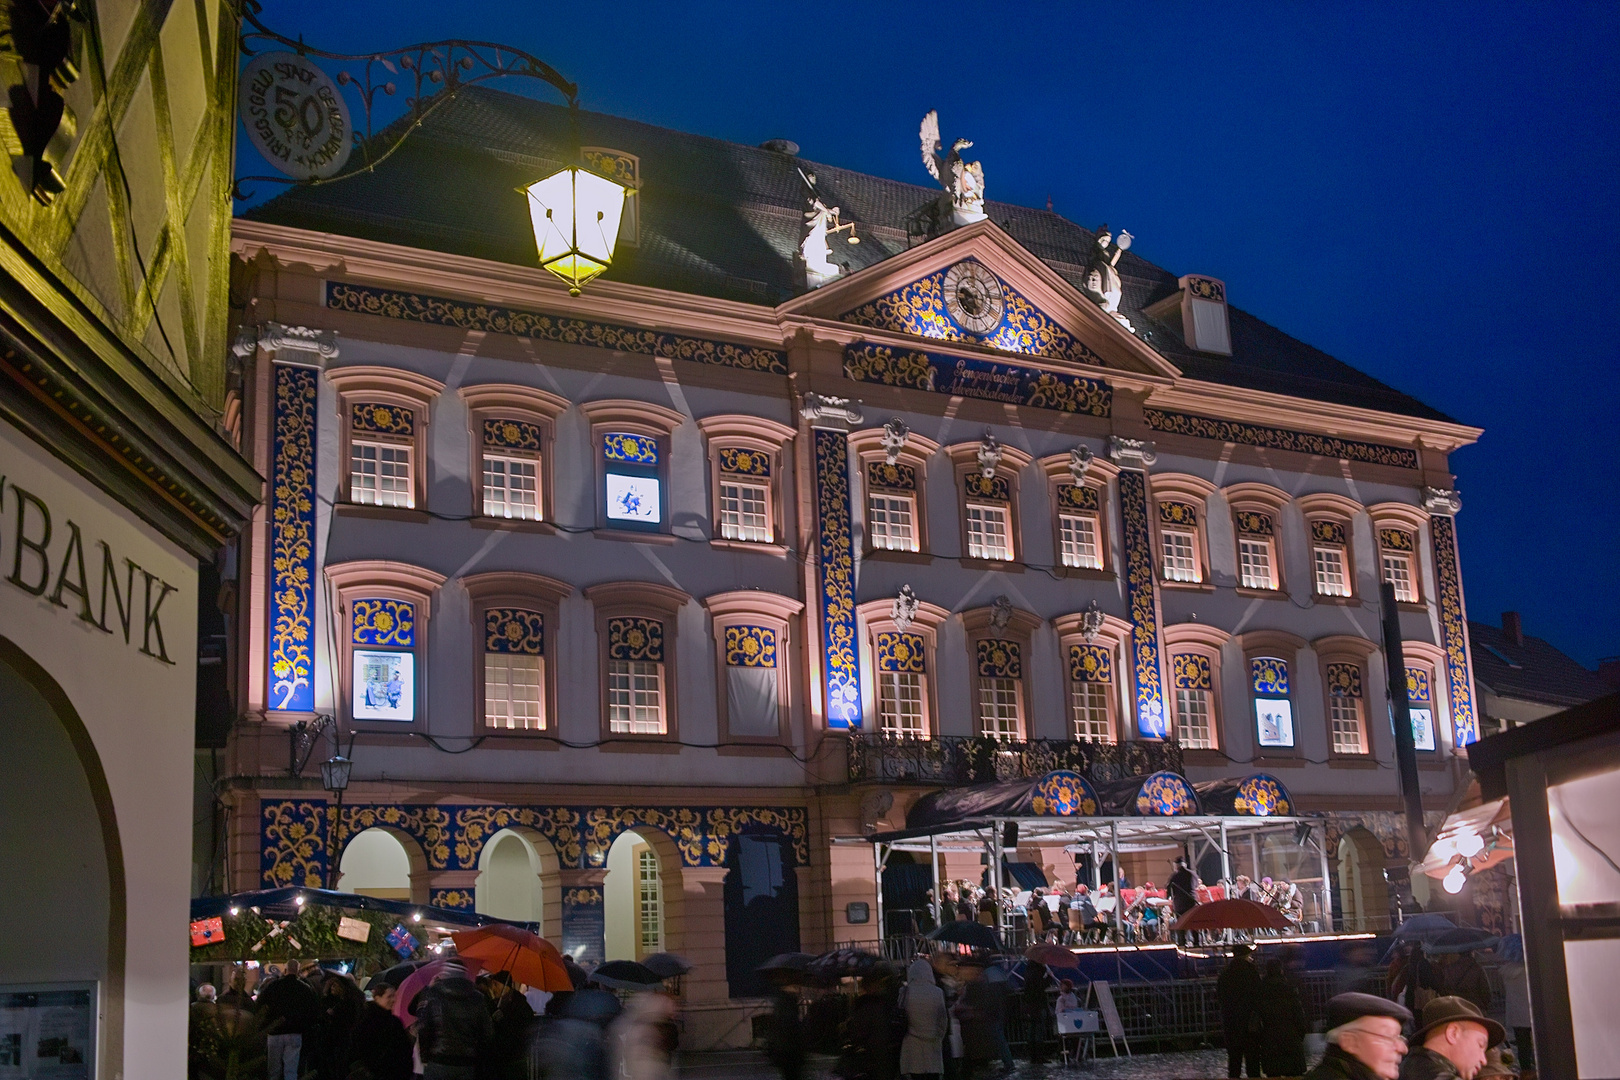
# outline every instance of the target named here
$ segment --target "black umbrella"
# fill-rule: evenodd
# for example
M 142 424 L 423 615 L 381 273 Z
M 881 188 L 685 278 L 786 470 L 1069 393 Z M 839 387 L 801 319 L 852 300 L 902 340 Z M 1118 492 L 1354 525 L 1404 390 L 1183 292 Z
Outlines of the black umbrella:
M 991 927 L 976 922 L 955 921 L 945 923 L 927 935 L 930 940 L 966 945 L 973 948 L 1000 952 L 1001 947 L 996 935 Z
M 826 979 L 835 980 L 845 977 L 860 977 L 872 974 L 880 962 L 880 958 L 874 954 L 861 949 L 843 948 L 828 952 L 814 959 L 807 968 L 809 974 Z
M 1457 954 L 1494 948 L 1501 939 L 1485 930 L 1472 927 L 1459 927 L 1443 933 L 1432 941 L 1425 944 L 1425 951 L 1431 955 L 1448 954 Z
M 378 987 L 389 985 L 398 988 L 410 974 L 423 965 L 426 961 L 407 961 L 395 965 L 373 976 L 368 986 Z
M 799 952 L 778 954 L 759 966 L 755 970 L 775 984 L 782 986 L 800 985 L 818 980 L 808 972 L 809 965 L 817 958 L 810 954 Z
M 643 965 L 662 979 L 668 979 L 683 975 L 693 970 L 691 963 L 676 954 L 661 952 L 644 957 Z
M 590 973 L 590 981 L 599 985 L 615 989 L 634 990 L 641 990 L 657 984 L 662 981 L 662 977 L 641 963 L 625 960 L 616 960 L 602 963 Z

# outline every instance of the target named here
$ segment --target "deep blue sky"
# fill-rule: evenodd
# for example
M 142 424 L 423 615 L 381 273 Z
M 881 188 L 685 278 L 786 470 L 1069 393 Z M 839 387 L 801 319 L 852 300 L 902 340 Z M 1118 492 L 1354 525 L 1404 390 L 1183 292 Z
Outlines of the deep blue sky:
M 1486 432 L 1479 444 L 1452 457 L 1465 505 L 1459 521 L 1469 615 L 1493 623 L 1504 609 L 1524 612 L 1526 628 L 1589 664 L 1620 651 L 1620 362 L 1620 5 L 1343 5 L 867 3 L 592 3 L 264 0 L 263 19 L 279 31 L 337 51 L 367 51 L 452 36 L 506 42 L 539 56 L 581 84 L 585 107 L 745 143 L 789 137 L 810 159 L 926 184 L 915 133 L 923 112 L 938 107 L 945 135 L 973 137 L 991 198 L 1053 208 L 1081 224 L 1130 228 L 1139 253 L 1170 270 L 1223 277 L 1233 303 Z

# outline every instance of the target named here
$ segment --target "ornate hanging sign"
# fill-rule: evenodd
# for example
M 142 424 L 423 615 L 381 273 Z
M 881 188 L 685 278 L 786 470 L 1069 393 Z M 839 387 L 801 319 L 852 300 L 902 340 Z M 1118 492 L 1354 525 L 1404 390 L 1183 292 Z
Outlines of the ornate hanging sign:
M 336 83 L 307 57 L 282 50 L 255 55 L 243 69 L 240 96 L 240 117 L 257 152 L 280 171 L 300 181 L 336 175 L 347 161 L 353 146 L 353 129 L 346 105 Z

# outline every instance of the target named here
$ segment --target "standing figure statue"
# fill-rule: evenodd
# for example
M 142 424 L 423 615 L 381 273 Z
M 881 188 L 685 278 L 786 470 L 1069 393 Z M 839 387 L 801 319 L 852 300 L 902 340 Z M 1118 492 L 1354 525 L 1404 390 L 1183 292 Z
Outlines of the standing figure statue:
M 952 220 L 957 226 L 987 219 L 984 209 L 984 179 L 981 163 L 962 161 L 961 151 L 974 145 L 969 139 L 955 139 L 949 154 L 944 153 L 940 135 L 937 111 L 932 110 L 923 118 L 920 130 L 921 150 L 925 166 L 936 181 L 940 182 L 951 204 Z
M 1122 229 L 1116 242 L 1106 224 L 1099 229 L 1086 279 L 1086 289 L 1103 309 L 1128 329 L 1133 329 L 1127 318 L 1118 311 L 1122 294 L 1122 283 L 1117 268 L 1121 255 L 1131 246 L 1132 235 Z
M 828 243 L 829 228 L 835 226 L 841 209 L 834 207 L 829 208 L 819 197 L 811 196 L 811 209 L 805 212 L 807 232 L 800 249 L 809 285 L 816 288 L 839 275 L 840 267 L 830 262 L 831 249 Z

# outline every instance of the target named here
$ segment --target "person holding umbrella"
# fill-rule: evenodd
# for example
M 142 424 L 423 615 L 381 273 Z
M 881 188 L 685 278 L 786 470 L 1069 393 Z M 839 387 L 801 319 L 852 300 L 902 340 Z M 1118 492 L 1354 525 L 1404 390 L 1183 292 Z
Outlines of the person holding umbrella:
M 1255 1009 L 1261 982 L 1259 973 L 1251 958 L 1253 950 L 1249 945 L 1238 944 L 1233 949 L 1232 959 L 1218 978 L 1216 994 L 1220 1009 L 1228 1056 L 1228 1077 L 1241 1077 L 1246 1069 L 1249 1077 L 1261 1076 L 1260 1043 L 1260 1018 Z
M 465 968 L 457 963 L 449 963 L 439 974 L 435 982 L 424 991 L 415 1004 L 418 1026 L 417 1031 L 425 1080 L 474 1080 L 480 1059 L 487 1055 L 493 1036 L 493 1025 L 482 995 L 469 979 Z
M 1186 858 L 1178 856 L 1175 860 L 1175 869 L 1168 881 L 1167 887 L 1175 919 L 1178 920 L 1192 911 L 1197 905 L 1197 890 L 1200 882 L 1189 867 Z M 1186 931 L 1176 931 L 1176 940 L 1178 944 L 1186 944 Z
M 349 1068 L 344 1080 L 411 1080 L 413 1068 L 412 1041 L 403 1024 L 393 1012 L 399 981 L 409 974 L 410 968 L 381 973 L 370 983 L 371 998 L 360 1011 L 351 1036 Z M 398 982 L 390 976 L 397 972 Z

